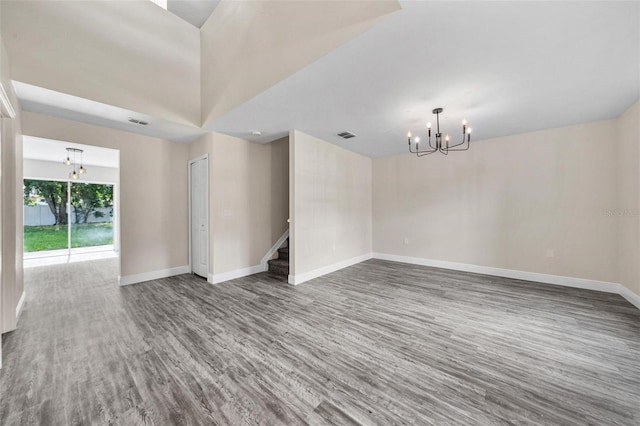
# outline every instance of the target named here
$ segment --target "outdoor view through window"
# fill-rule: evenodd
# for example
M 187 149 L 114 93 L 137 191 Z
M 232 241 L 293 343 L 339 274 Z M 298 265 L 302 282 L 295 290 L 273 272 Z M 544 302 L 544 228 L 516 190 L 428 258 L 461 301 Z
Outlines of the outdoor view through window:
M 86 247 L 113 246 L 113 185 L 44 180 L 26 179 L 24 183 L 24 251 L 31 252 L 53 250 L 63 250 Z

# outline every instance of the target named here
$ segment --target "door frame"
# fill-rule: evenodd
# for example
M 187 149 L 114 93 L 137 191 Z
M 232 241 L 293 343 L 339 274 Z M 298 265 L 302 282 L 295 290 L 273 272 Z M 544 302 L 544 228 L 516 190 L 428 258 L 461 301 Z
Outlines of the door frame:
M 2 243 L 3 245 L 4 233 L 0 230 L 0 370 L 3 364 L 2 351 L 2 336 L 4 328 L 4 321 L 5 309 L 10 313 L 13 308 L 5 305 L 8 301 L 8 284 L 2 278 L 3 271 L 1 263 L 3 258 Z M 7 127 L 11 125 L 9 120 L 13 120 L 17 115 L 11 100 L 6 91 L 2 81 L 0 81 L 0 147 L 5 136 L 4 133 Z M 3 156 L 0 152 L 0 186 L 7 175 L 1 172 Z M 5 205 L 0 201 L 0 228 L 2 227 L 2 222 L 4 215 L 2 211 Z
M 205 154 L 188 161 L 188 232 L 189 273 L 193 273 L 192 244 L 192 217 L 191 213 L 192 199 L 192 175 L 191 166 L 195 163 L 202 160 L 206 160 L 206 169 L 205 188 L 206 198 L 205 207 L 207 224 L 206 243 L 205 245 L 207 249 L 206 257 L 207 269 L 207 274 L 206 278 L 208 282 L 212 273 L 210 258 L 210 235 L 211 231 L 210 222 L 210 210 L 209 199 L 210 195 L 209 186 L 209 154 Z

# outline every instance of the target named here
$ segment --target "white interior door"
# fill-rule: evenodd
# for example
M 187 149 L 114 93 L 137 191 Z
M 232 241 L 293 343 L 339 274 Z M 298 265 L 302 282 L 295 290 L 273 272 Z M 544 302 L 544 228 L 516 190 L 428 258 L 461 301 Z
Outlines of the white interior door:
M 194 274 L 207 278 L 209 270 L 208 262 L 209 258 L 209 229 L 208 212 L 208 158 L 204 157 L 190 162 L 189 166 L 190 176 L 190 216 L 191 256 L 191 267 Z

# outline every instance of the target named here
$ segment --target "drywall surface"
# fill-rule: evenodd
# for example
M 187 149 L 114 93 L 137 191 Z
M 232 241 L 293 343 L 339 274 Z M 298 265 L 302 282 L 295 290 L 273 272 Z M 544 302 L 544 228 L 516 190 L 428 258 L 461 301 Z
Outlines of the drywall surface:
M 23 112 L 23 133 L 26 135 L 120 150 L 120 215 L 121 237 L 121 277 L 182 267 L 188 264 L 188 191 L 187 166 L 189 151 L 188 145 L 117 130 L 52 117 L 28 112 Z
M 12 79 L 64 93 L 112 105 L 184 124 L 200 125 L 200 33 L 198 29 L 149 1 L 4 1 L 0 26 L 12 63 Z
M 214 275 L 255 267 L 259 265 L 262 258 L 287 228 L 289 194 L 288 189 L 288 137 L 268 144 L 259 144 L 214 132 L 212 142 L 210 175 L 211 179 L 211 198 L 213 270 Z
M 290 203 L 291 224 L 290 275 L 302 276 L 372 253 L 372 160 L 296 130 L 290 133 L 290 184 L 292 196 Z
M 617 282 L 617 219 L 612 213 L 617 207 L 617 160 L 614 135 L 616 130 L 615 119 L 500 138 L 472 143 L 470 151 L 451 153 L 447 156 L 436 154 L 421 158 L 408 154 L 373 160 L 373 252 L 612 282 Z
M 23 251 L 22 214 L 20 207 L 22 203 L 22 152 L 21 109 L 10 82 L 11 74 L 11 68 L 8 55 L 2 38 L 0 38 L 0 82 L 16 114 L 15 118 L 1 117 L 2 123 L 0 127 L 1 133 L 0 157 L 1 161 L 0 176 L 0 201 L 1 215 L 0 229 L 1 241 L 0 296 L 1 306 L 0 333 L 14 330 L 17 326 L 17 309 L 24 291 L 22 255 Z M 4 5 L 2 5 L 2 15 L 4 12 Z
M 618 155 L 617 174 L 615 183 L 611 188 L 616 188 L 618 197 L 617 206 L 611 213 L 618 222 L 618 232 L 617 237 L 619 246 L 618 255 L 618 268 L 619 282 L 640 296 L 640 270 L 638 266 L 640 258 L 640 101 L 636 103 L 617 119 L 617 134 L 614 142 Z
M 201 76 L 202 122 L 205 127 L 219 117 L 245 102 L 356 36 L 369 29 L 385 16 L 401 8 L 397 1 L 329 1 L 222 1 L 216 8 L 201 30 Z

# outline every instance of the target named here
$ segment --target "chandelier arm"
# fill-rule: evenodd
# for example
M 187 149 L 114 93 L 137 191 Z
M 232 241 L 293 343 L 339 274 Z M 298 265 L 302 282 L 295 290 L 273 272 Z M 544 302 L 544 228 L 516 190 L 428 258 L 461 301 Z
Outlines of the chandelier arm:
M 413 144 L 409 143 L 409 152 L 413 154 L 417 154 L 419 156 L 428 155 L 438 150 L 433 147 L 432 147 L 430 143 L 429 142 L 429 146 L 433 149 L 431 150 L 419 150 L 419 149 L 414 151 L 411 146 Z
M 419 153 L 419 149 L 414 151 L 413 149 L 412 151 L 412 143 L 410 138 L 409 141 L 409 152 L 412 153 L 416 154 Z
M 431 151 L 424 151 L 420 153 L 417 153 L 417 156 L 420 157 L 432 154 L 438 151 L 439 150 L 435 149 Z
M 418 151 L 420 150 L 413 152 L 419 156 L 429 155 L 429 154 L 433 153 L 438 150 L 432 149 L 434 150 L 428 150 Z
M 427 123 L 428 135 L 427 144 L 429 149 L 420 150 L 418 140 L 420 139 L 416 138 L 415 151 L 412 146 L 412 142 L 411 132 L 408 132 L 409 153 L 415 154 L 419 157 L 439 152 L 444 155 L 448 155 L 449 151 L 466 151 L 470 149 L 470 139 L 471 129 L 465 119 L 462 124 L 463 138 L 460 143 L 453 145 L 449 145 L 449 135 L 447 135 L 445 141 L 443 141 L 440 129 L 439 114 L 443 112 L 443 108 L 436 108 L 431 112 L 436 115 L 435 140 L 432 144 L 431 137 L 431 123 Z
M 420 154 L 426 152 L 431 152 L 427 150 L 420 151 L 422 150 L 417 149 L 419 150 L 413 150 L 410 146 L 409 151 L 410 153 L 415 154 Z
M 431 136 L 429 136 L 428 141 L 429 146 L 433 149 L 436 150 L 437 150 L 437 145 L 436 147 L 432 146 L 431 141 Z
M 469 142 L 464 142 L 464 141 L 460 143 L 452 146 L 449 149 L 449 150 L 454 151 L 465 151 L 469 149 L 470 147 L 470 146 Z M 466 147 L 464 148 L 460 148 L 456 149 L 456 147 L 458 147 L 466 144 Z
M 452 151 L 465 151 L 469 150 L 470 146 L 468 144 L 467 147 L 462 149 L 449 149 Z M 458 146 L 460 145 L 455 145 Z

